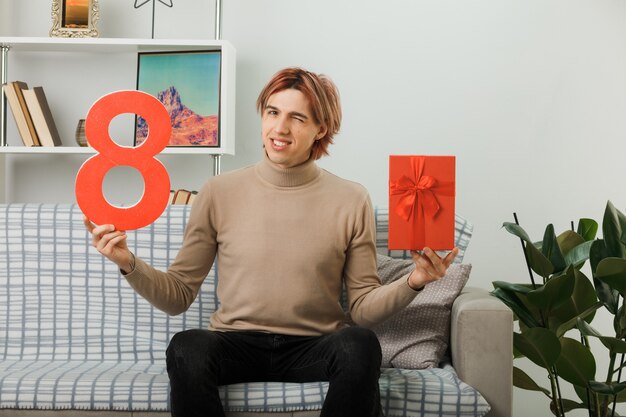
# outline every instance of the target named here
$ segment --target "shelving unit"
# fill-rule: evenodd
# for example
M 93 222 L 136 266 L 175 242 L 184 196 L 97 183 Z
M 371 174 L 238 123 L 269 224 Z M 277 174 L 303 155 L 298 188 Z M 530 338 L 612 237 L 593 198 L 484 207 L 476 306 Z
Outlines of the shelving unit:
M 59 66 L 64 57 L 68 57 L 68 61 L 75 61 L 85 57 L 88 61 L 101 60 L 106 63 L 96 69 L 102 74 L 87 74 L 78 81 L 86 83 L 98 81 L 98 77 L 105 76 L 102 80 L 108 82 L 113 78 L 112 73 L 117 76 L 127 77 L 119 88 L 113 85 L 109 92 L 117 90 L 128 89 L 136 83 L 136 62 L 138 53 L 144 52 L 205 51 L 221 51 L 220 104 L 220 118 L 219 147 L 168 147 L 161 153 L 165 155 L 209 155 L 213 157 L 213 174 L 219 174 L 221 155 L 235 155 L 235 101 L 236 51 L 229 42 L 220 40 L 187 40 L 100 38 L 52 38 L 30 37 L 0 37 L 0 83 L 21 79 L 20 73 L 11 71 L 12 67 L 21 60 L 30 64 L 28 68 L 29 72 L 38 71 L 42 74 L 50 70 L 43 65 L 41 69 L 33 68 L 40 57 L 55 60 L 55 71 L 60 73 Z M 11 117 L 6 100 L 3 94 L 0 103 L 0 170 L 4 171 L 5 159 L 11 155 L 90 155 L 96 153 L 92 148 L 72 146 L 75 142 L 74 137 L 62 137 L 63 147 L 27 147 L 14 144 L 21 143 L 21 139 L 7 136 L 7 120 Z M 77 93 L 82 93 L 82 87 L 78 85 L 69 85 L 63 92 L 72 98 Z M 6 177 L 0 187 L 0 201 L 6 200 L 4 192 Z M 123 55 L 126 65 L 122 71 L 116 63 Z M 49 86 L 44 85 L 46 92 L 55 87 L 52 82 Z M 58 126 L 64 120 L 56 120 Z M 65 80 L 66 85 L 74 82 Z M 135 66 L 132 68 L 133 57 Z M 76 70 L 76 64 L 71 69 Z M 89 109 L 87 105 L 84 114 Z M 77 119 L 70 122 L 76 123 Z
M 35 147 L 17 146 L 5 146 L 0 148 L 0 154 L 28 154 L 32 155 L 67 154 L 79 154 L 92 155 L 96 153 L 94 149 L 90 147 L 69 146 L 51 147 L 47 147 L 39 146 Z M 165 155 L 207 155 L 216 156 L 216 148 L 196 148 L 182 147 L 178 148 L 172 147 L 163 150 L 160 154 Z

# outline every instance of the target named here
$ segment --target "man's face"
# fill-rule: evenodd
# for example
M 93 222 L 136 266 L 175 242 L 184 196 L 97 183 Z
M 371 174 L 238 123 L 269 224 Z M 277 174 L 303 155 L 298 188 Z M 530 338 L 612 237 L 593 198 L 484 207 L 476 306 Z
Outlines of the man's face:
M 325 131 L 320 124 L 316 123 L 312 114 L 309 101 L 299 90 L 291 89 L 286 89 L 273 94 L 269 98 L 263 111 L 262 118 L 262 135 L 264 147 L 270 161 L 284 168 L 294 167 L 308 160 L 315 140 L 323 136 Z

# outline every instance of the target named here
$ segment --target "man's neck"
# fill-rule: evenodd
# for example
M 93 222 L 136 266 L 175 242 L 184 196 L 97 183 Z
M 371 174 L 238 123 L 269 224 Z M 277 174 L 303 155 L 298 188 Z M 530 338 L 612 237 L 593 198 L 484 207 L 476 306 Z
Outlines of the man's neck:
M 264 180 L 274 185 L 281 187 L 294 187 L 303 185 L 313 180 L 318 177 L 321 171 L 315 162 L 310 159 L 299 165 L 292 167 L 286 168 L 271 161 L 269 157 L 265 153 L 263 160 L 257 164 L 257 172 Z

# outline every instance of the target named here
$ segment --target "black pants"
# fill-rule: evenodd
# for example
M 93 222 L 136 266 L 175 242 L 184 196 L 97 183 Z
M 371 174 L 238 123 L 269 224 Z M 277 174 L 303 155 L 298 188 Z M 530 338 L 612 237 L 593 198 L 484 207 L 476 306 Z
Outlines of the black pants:
M 289 382 L 329 381 L 329 387 L 321 413 L 321 417 L 378 417 L 380 412 L 380 400 L 378 382 L 380 374 L 381 352 L 379 343 L 373 331 L 356 327 L 350 327 L 328 335 L 312 337 L 292 336 L 252 332 L 215 332 L 207 330 L 191 330 L 178 333 L 172 339 L 167 351 L 167 367 L 171 389 L 171 408 L 173 417 L 224 417 L 224 412 L 218 392 L 218 386 L 243 382 L 274 381 Z

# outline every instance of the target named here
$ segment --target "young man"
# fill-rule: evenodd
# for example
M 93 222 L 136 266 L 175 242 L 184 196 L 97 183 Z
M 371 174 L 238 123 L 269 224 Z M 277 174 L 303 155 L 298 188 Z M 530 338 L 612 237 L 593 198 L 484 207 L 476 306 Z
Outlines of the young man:
M 192 208 L 182 248 L 167 272 L 157 271 L 127 250 L 126 234 L 110 225 L 95 226 L 87 218 L 84 223 L 93 235 L 93 246 L 118 265 L 133 288 L 158 308 L 170 314 L 180 314 L 190 306 L 218 254 L 219 279 L 217 291 L 221 306 L 211 317 L 210 328 L 185 331 L 174 336 L 167 350 L 167 365 L 171 386 L 172 416 L 224 416 L 217 388 L 219 385 L 256 381 L 300 382 L 326 380 L 330 382 L 321 416 L 378 416 L 380 407 L 378 384 L 381 357 L 380 346 L 374 333 L 366 328 L 384 320 L 407 305 L 426 284 L 442 277 L 458 252 L 455 248 L 443 259 L 427 248 L 423 254 L 413 253 L 416 269 L 404 279 L 382 287 L 377 276 L 373 212 L 368 193 L 361 185 L 337 177 L 318 167 L 315 160 L 328 153 L 328 146 L 340 128 L 341 114 L 338 92 L 330 79 L 299 68 L 287 68 L 277 73 L 264 88 L 256 103 L 262 118 L 263 160 L 255 165 L 211 178 L 203 187 Z M 346 287 L 351 318 L 358 326 L 348 327 L 339 301 L 342 285 Z

